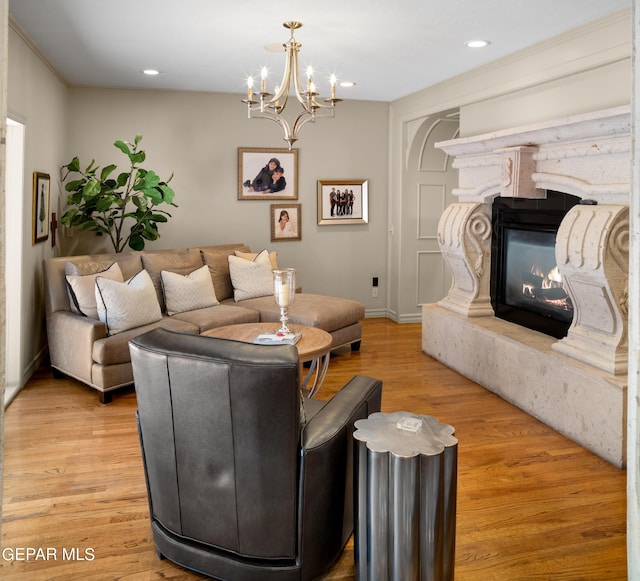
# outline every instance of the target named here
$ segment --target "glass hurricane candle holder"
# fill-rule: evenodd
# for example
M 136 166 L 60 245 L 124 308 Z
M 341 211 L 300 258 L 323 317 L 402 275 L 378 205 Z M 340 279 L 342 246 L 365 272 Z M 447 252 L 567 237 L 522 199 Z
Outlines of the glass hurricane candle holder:
M 272 270 L 274 283 L 274 296 L 276 304 L 280 307 L 280 315 L 281 327 L 275 332 L 280 333 L 291 333 L 292 331 L 287 327 L 288 317 L 288 307 L 293 302 L 295 295 L 295 280 L 296 270 L 291 267 L 286 269 L 278 269 Z

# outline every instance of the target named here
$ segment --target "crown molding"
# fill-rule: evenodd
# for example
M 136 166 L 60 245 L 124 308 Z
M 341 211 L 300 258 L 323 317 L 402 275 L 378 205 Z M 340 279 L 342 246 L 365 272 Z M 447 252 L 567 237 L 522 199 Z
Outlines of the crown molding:
M 39 48 L 37 44 L 27 33 L 11 15 L 9 15 L 9 28 L 15 32 L 54 75 L 65 87 L 69 88 L 70 84 L 50 61 L 43 51 Z

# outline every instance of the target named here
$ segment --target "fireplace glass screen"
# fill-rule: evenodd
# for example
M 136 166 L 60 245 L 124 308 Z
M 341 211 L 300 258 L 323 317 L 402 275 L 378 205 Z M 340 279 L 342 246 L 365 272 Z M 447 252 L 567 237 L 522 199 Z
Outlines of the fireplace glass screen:
M 505 258 L 504 284 L 505 288 L 504 301 L 509 307 L 521 308 L 543 316 L 549 316 L 568 323 L 572 321 L 573 309 L 571 301 L 564 289 L 555 258 L 555 246 L 556 236 L 554 232 L 531 231 L 507 228 L 504 230 Z
M 578 197 L 566 193 L 549 190 L 545 199 L 523 199 L 499 197 L 494 200 L 492 210 L 491 302 L 496 316 L 503 319 L 558 338 L 565 337 L 573 317 L 573 306 L 564 286 L 556 265 L 555 252 L 556 235 L 563 218 L 570 209 L 580 201 Z

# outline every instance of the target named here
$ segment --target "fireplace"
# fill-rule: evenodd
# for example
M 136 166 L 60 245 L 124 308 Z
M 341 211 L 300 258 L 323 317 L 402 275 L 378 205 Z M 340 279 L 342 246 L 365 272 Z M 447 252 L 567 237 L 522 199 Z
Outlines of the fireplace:
M 453 193 L 459 199 L 444 210 L 438 226 L 438 244 L 452 276 L 452 285 L 442 301 L 423 305 L 423 351 L 527 412 L 616 465 L 625 465 L 628 351 L 629 203 L 631 164 L 631 118 L 628 106 L 605 110 L 483 135 L 464 137 L 435 145 L 455 158 L 452 165 L 458 170 L 458 186 Z M 558 319 L 562 331 L 540 332 L 504 318 L 508 314 L 533 311 L 538 320 Z M 498 283 L 491 278 L 496 265 L 507 269 L 506 282 Z M 556 262 L 562 279 L 557 282 L 551 262 Z M 494 223 L 495 214 L 501 215 L 502 225 Z M 505 247 L 495 247 L 500 237 Z
M 573 304 L 565 288 L 556 261 L 555 251 L 557 231 L 568 210 L 581 201 L 575 196 L 555 191 L 548 191 L 545 199 L 524 199 L 505 197 L 497 197 L 492 204 L 491 281 L 491 303 L 496 317 L 536 330 L 557 338 L 565 337 L 573 317 Z

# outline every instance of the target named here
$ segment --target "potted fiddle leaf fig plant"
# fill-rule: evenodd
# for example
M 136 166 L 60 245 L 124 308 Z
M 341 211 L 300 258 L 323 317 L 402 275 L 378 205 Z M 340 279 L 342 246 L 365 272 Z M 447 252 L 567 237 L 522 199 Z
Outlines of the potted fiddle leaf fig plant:
M 164 182 L 154 171 L 145 169 L 140 166 L 146 159 L 145 151 L 138 147 L 143 135 L 137 134 L 133 143 L 118 140 L 113 145 L 128 157 L 128 170 L 115 174 L 117 167 L 114 163 L 101 168 L 93 161 L 83 169 L 77 156 L 61 168 L 62 180 L 68 193 L 67 200 L 68 208 L 60 219 L 64 226 L 108 235 L 116 253 L 122 252 L 127 246 L 134 250 L 144 250 L 145 242 L 159 239 L 158 224 L 167 222 L 171 214 L 157 207 L 163 204 L 177 207 L 173 201 L 175 192 L 168 186 L 173 174 Z

